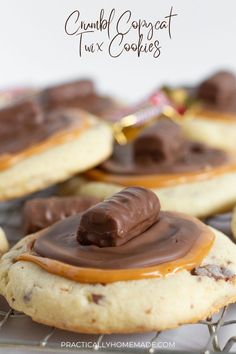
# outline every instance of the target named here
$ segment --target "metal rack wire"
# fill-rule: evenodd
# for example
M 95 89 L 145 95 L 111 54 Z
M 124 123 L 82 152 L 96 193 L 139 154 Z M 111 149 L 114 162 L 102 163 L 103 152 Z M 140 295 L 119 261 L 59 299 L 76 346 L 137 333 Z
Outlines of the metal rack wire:
M 61 331 L 55 328 L 45 326 L 30 322 L 30 336 L 35 330 L 37 333 L 37 326 L 43 329 L 43 334 L 39 331 L 40 338 L 34 341 L 33 337 L 24 339 L 17 337 L 12 337 L 12 327 L 24 327 L 24 320 L 31 321 L 29 317 L 12 309 L 5 303 L 1 304 L 3 298 L 0 297 L 0 348 L 10 348 L 19 350 L 21 347 L 24 352 L 31 352 L 34 350 L 50 353 L 64 352 L 81 352 L 78 347 L 62 348 L 60 340 Z M 206 354 L 214 352 L 231 352 L 235 343 L 236 345 L 236 335 L 231 336 L 232 330 L 236 330 L 236 327 L 232 328 L 236 323 L 236 316 L 228 319 L 226 314 L 232 314 L 231 305 L 223 309 L 220 314 L 197 324 L 204 327 L 208 333 L 208 337 L 204 346 L 200 348 L 196 348 L 197 351 Z M 107 335 L 93 336 L 92 340 L 93 345 L 88 348 L 84 347 L 80 350 L 84 353 L 94 351 L 106 353 L 117 352 L 134 352 L 141 353 L 146 352 L 152 354 L 163 352 L 164 353 L 172 352 L 177 353 L 190 352 L 185 348 L 181 349 L 161 350 L 156 345 L 160 340 L 160 336 L 165 332 L 159 332 L 155 333 L 142 335 L 142 341 L 145 341 L 146 345 L 145 349 L 143 348 L 116 347 L 108 348 L 102 344 L 109 342 L 110 338 L 114 343 L 114 336 Z M 0 205 L 0 225 L 4 227 L 8 231 L 8 235 L 12 244 L 16 242 L 19 235 L 22 236 L 20 228 L 21 220 L 20 221 L 21 210 L 24 200 L 21 200 L 10 204 Z M 227 338 L 222 339 L 220 334 L 223 328 L 232 329 L 228 331 Z M 53 190 L 48 190 L 45 195 L 50 195 Z M 130 338 L 126 336 L 127 344 Z M 80 338 L 79 333 L 76 337 L 76 339 Z M 197 326 L 195 324 L 187 326 Z
M 17 348 L 22 347 L 30 349 L 35 348 L 39 348 L 44 352 L 49 352 L 53 350 L 64 352 L 66 351 L 60 346 L 60 342 L 58 342 L 51 340 L 56 330 L 55 328 L 47 327 L 47 333 L 38 341 L 10 339 L 12 340 L 4 339 L 1 335 L 2 329 L 8 326 L 9 319 L 14 319 L 27 318 L 27 316 L 10 308 L 7 310 L 0 310 L 0 347 L 6 347 Z M 209 338 L 204 348 L 198 348 L 201 352 L 206 354 L 212 352 L 230 352 L 233 346 L 236 342 L 236 336 L 231 336 L 223 346 L 220 342 L 219 332 L 224 326 L 236 325 L 236 320 L 225 320 L 226 313 L 229 307 L 225 307 L 221 312 L 217 319 L 209 319 L 200 322 L 201 325 L 207 327 L 209 334 Z M 101 335 L 96 337 L 92 350 L 102 352 L 108 352 L 102 345 L 104 339 L 109 340 L 109 335 Z M 152 354 L 160 351 L 152 345 L 157 342 L 161 332 L 157 332 L 148 342 L 146 352 Z M 124 352 L 124 350 L 112 348 L 114 352 Z M 67 353 L 69 351 L 73 352 L 76 348 L 66 349 Z M 145 352 L 142 350 L 137 349 L 131 351 L 140 352 Z M 86 351 L 85 347 L 82 351 Z M 188 326 L 194 326 L 193 324 Z

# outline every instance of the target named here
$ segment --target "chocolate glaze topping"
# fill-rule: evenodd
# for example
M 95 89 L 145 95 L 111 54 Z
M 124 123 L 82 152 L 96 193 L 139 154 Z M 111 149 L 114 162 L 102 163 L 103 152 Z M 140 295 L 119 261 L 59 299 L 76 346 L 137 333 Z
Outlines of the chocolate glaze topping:
M 75 122 L 75 117 L 68 111 L 60 110 L 45 114 L 36 98 L 22 101 L 18 102 L 13 105 L 8 106 L 0 110 L 0 154 L 16 153 L 43 141 L 49 137 L 54 133 L 58 132 L 68 127 Z M 78 115 L 77 120 L 78 122 Z
M 164 123 L 161 119 L 153 126 L 144 131 L 135 141 L 123 146 L 116 144 L 114 147 L 114 152 L 112 157 L 100 165 L 99 168 L 108 173 L 117 174 L 140 175 L 162 173 L 176 173 L 198 171 L 211 167 L 220 165 L 227 162 L 227 154 L 221 150 L 217 149 L 211 148 L 201 143 L 195 142 L 191 142 L 185 139 L 179 131 L 179 126 L 172 122 Z
M 60 220 L 61 220 L 69 216 L 82 212 L 101 201 L 97 198 L 93 197 L 76 197 L 61 197 L 39 198 L 33 199 L 26 202 L 24 206 L 23 213 L 23 221 L 25 234 L 30 234 L 36 232 L 49 226 Z
M 160 212 L 159 220 L 148 229 L 138 236 L 117 247 L 99 247 L 95 245 L 81 245 L 77 240 L 77 231 L 80 225 L 81 219 L 79 215 L 72 216 L 63 220 L 44 230 L 40 231 L 40 235 L 34 243 L 33 250 L 37 255 L 60 261 L 72 265 L 83 267 L 109 269 L 121 269 L 145 267 L 160 264 L 180 258 L 187 254 L 197 240 L 202 230 L 199 226 L 199 222 L 195 222 L 188 218 L 176 213 L 168 212 Z

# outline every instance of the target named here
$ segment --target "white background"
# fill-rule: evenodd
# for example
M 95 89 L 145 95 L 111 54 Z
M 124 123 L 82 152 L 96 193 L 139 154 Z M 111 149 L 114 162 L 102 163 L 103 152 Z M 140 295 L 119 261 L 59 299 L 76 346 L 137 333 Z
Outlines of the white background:
M 128 100 L 134 100 L 146 94 L 155 87 L 163 83 L 194 83 L 218 68 L 236 69 L 236 0 L 59 0 L 0 0 L 0 89 L 14 85 L 37 85 L 42 86 L 67 79 L 87 76 L 96 79 L 98 85 L 104 92 L 114 94 Z M 107 12 L 114 7 L 118 14 L 130 8 L 134 18 L 144 18 L 148 20 L 160 19 L 168 13 L 171 5 L 179 15 L 173 20 L 172 33 L 172 39 L 169 41 L 167 34 L 162 33 L 162 55 L 157 59 L 153 59 L 150 55 L 138 58 L 134 55 L 126 55 L 117 59 L 113 59 L 104 54 L 79 58 L 77 51 L 77 40 L 66 35 L 64 29 L 65 20 L 73 10 L 79 9 L 83 18 L 90 21 L 95 20 L 102 6 Z

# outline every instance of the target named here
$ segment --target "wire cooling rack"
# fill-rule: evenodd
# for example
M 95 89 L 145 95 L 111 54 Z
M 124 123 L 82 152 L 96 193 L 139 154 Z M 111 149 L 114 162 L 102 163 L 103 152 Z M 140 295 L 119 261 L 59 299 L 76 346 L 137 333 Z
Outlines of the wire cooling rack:
M 106 353 L 122 352 L 151 353 L 188 353 L 192 351 L 201 353 L 224 352 L 231 352 L 236 351 L 236 304 L 224 308 L 218 315 L 196 324 L 182 326 L 177 329 L 154 333 L 127 335 L 90 335 L 73 333 L 60 330 L 33 322 L 29 317 L 10 308 L 4 298 L 0 297 L 0 354 L 8 352 L 27 353 L 37 353 L 41 352 L 50 353 L 65 353 L 72 352 L 87 353 L 92 351 Z M 21 216 L 22 206 L 26 200 L 22 199 L 17 201 L 8 203 L 0 204 L 0 224 L 6 232 L 10 243 L 14 244 L 19 238 L 23 236 Z M 40 197 L 50 195 L 56 192 L 54 188 L 35 195 Z
M 125 352 L 160 353 L 164 349 L 169 352 L 182 353 L 189 352 L 187 345 L 182 350 L 178 343 L 176 350 L 176 338 L 174 335 L 172 341 L 170 335 L 162 337 L 165 332 L 150 333 L 143 335 L 132 335 L 126 336 L 116 335 L 106 335 L 94 336 L 72 333 L 63 331 L 50 327 L 34 323 L 29 317 L 10 308 L 4 302 L 1 298 L 0 323 L 0 348 L 11 348 L 24 349 L 24 351 L 35 349 L 44 352 L 69 352 L 81 351 L 85 352 L 92 351 L 107 353 L 114 352 Z M 195 352 L 207 353 L 218 352 L 229 352 L 233 350 L 236 342 L 236 336 L 230 336 L 224 343 L 220 332 L 230 327 L 236 329 L 236 320 L 227 319 L 227 313 L 230 312 L 230 307 L 225 307 L 218 316 L 199 323 L 199 324 L 184 326 L 193 329 L 200 326 L 206 330 L 208 334 L 204 339 L 206 344 L 201 347 L 191 349 Z M 194 335 L 201 333 L 198 328 Z M 28 333 L 24 333 L 24 339 L 21 335 L 24 330 Z M 15 335 L 11 334 L 13 330 Z

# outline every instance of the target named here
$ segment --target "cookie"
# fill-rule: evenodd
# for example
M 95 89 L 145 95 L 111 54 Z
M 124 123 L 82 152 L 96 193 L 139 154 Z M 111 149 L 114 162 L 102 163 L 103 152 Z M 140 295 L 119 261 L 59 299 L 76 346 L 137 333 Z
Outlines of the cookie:
M 186 136 L 197 141 L 204 142 L 212 146 L 232 151 L 236 150 L 236 97 L 236 77 L 233 73 L 225 71 L 221 71 L 214 74 L 199 84 L 197 87 L 187 90 L 188 94 L 188 100 L 193 101 L 187 109 L 183 121 L 183 128 Z
M 47 272 L 37 265 L 26 261 L 15 261 L 16 257 L 25 252 L 27 243 L 32 239 L 33 235 L 24 238 L 3 257 L 0 263 L 0 291 L 14 309 L 24 312 L 37 322 L 71 331 L 89 333 L 126 333 L 152 331 L 158 331 L 177 327 L 182 324 L 195 323 L 212 315 L 222 307 L 236 300 L 236 249 L 232 242 L 220 232 L 212 229 L 215 235 L 215 240 L 210 252 L 203 260 L 200 266 L 192 272 L 183 270 L 165 277 L 139 280 L 113 282 L 109 284 L 89 284 L 76 282 Z
M 236 187 L 235 182 L 236 176 L 236 172 L 233 172 L 220 175 L 210 179 L 186 183 L 181 183 L 178 185 L 169 186 L 160 188 L 151 188 L 158 196 L 164 210 L 172 210 L 186 213 L 193 216 L 199 217 L 203 217 L 228 210 L 236 203 Z M 125 186 L 113 183 L 92 181 L 79 177 L 75 177 L 70 181 L 65 183 L 65 185 L 61 187 L 61 193 L 73 195 L 92 196 L 104 199 L 122 190 Z
M 213 112 L 201 111 L 197 111 L 189 112 L 187 117 L 183 121 L 183 130 L 186 136 L 191 139 L 197 141 L 209 144 L 211 146 L 231 151 L 236 151 L 236 117 L 227 119 L 227 114 L 223 116 Z
M 4 128 L 6 132 L 3 135 L 3 141 L 0 152 L 0 200 L 2 201 L 20 197 L 45 188 L 56 183 L 63 181 L 76 174 L 84 171 L 96 165 L 108 157 L 112 151 L 112 132 L 109 126 L 104 122 L 100 121 L 91 115 L 87 113 L 77 110 L 55 111 L 48 115 L 41 111 L 41 107 L 37 103 L 30 101 L 11 108 L 5 112 L 0 112 L 4 118 Z M 19 131 L 19 139 L 16 140 L 11 128 Z
M 236 299 L 236 246 L 223 234 L 205 225 L 197 219 L 181 213 L 162 211 L 159 199 L 151 190 L 138 187 L 129 187 L 88 209 L 82 213 L 71 216 L 45 229 L 24 238 L 0 260 L 0 291 L 12 307 L 32 317 L 35 321 L 71 331 L 89 333 L 128 333 L 170 329 L 186 323 L 193 323 L 206 318 Z
M 221 212 L 232 207 L 236 201 L 236 190 L 235 186 L 236 176 L 236 162 L 230 154 L 222 150 L 213 148 L 203 144 L 194 142 L 185 138 L 181 127 L 172 122 L 161 118 L 157 123 L 143 130 L 134 140 L 123 146 L 115 144 L 112 156 L 96 168 L 88 171 L 84 174 L 83 179 L 77 178 L 71 180 L 61 187 L 61 193 L 72 195 L 94 195 L 100 198 L 105 198 L 128 186 L 138 186 L 152 189 L 160 198 L 164 210 L 175 210 L 199 217 L 205 217 L 214 213 Z

